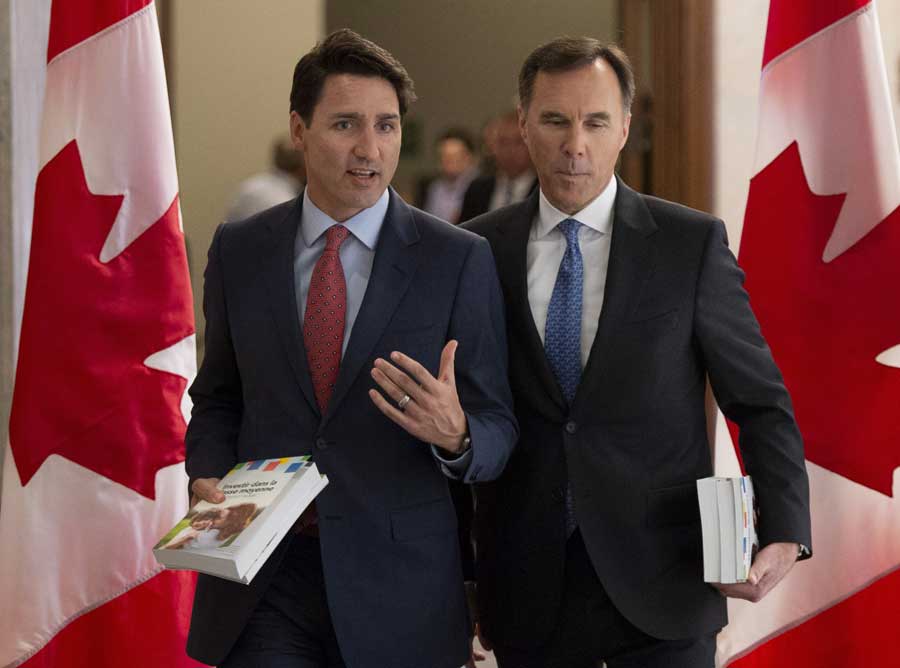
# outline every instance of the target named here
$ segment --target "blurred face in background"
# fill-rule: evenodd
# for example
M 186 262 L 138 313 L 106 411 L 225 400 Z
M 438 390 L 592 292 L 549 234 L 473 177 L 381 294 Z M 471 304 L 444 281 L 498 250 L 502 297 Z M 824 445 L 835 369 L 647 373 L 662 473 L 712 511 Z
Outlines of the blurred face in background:
M 441 174 L 447 179 L 454 180 L 471 168 L 474 156 L 467 146 L 462 140 L 454 138 L 448 138 L 439 142 L 438 147 L 438 155 Z
M 391 182 L 397 167 L 401 142 L 401 122 L 397 95 L 391 83 L 384 78 L 346 74 L 333 74 L 326 78 L 320 98 L 307 125 L 296 111 L 291 113 L 291 133 L 295 146 L 302 151 L 305 159 L 308 193 L 311 200 L 335 221 L 341 222 L 374 205 Z
M 600 59 L 577 69 L 559 72 L 540 71 L 535 79 L 531 101 L 526 109 L 519 108 L 520 128 L 539 179 L 542 192 L 555 207 L 564 213 L 573 214 L 581 210 L 604 190 L 613 176 L 617 158 L 628 137 L 630 115 L 625 112 L 619 83 L 614 70 L 606 61 Z
M 493 137 L 492 149 L 498 171 L 507 177 L 514 178 L 531 169 L 531 160 L 516 119 L 512 117 L 507 117 L 498 121 Z

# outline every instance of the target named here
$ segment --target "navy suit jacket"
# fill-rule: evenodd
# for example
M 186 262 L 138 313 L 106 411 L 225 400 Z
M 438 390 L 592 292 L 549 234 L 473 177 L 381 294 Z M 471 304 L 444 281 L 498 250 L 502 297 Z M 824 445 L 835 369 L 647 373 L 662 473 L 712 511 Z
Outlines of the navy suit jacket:
M 473 456 L 464 481 L 491 480 L 501 473 L 518 435 L 508 387 L 502 297 L 490 249 L 485 240 L 408 206 L 393 190 L 377 246 L 370 281 L 342 361 L 338 380 L 326 413 L 320 414 L 311 384 L 296 305 L 293 275 L 294 240 L 299 228 L 302 198 L 280 205 L 244 221 L 219 226 L 212 243 L 205 278 L 204 311 L 206 315 L 205 358 L 190 392 L 195 406 L 186 437 L 189 478 L 222 477 L 237 461 L 310 454 L 330 483 L 317 499 L 320 539 L 329 608 L 343 657 L 351 668 L 460 667 L 468 657 L 471 631 L 462 582 L 456 518 L 445 478 L 430 449 L 380 413 L 366 393 L 375 385 L 369 374 L 375 359 L 401 350 L 437 374 L 441 351 L 448 339 L 457 339 L 456 374 L 458 392 L 468 420 Z M 188 644 L 189 655 L 211 664 L 226 657 L 283 558 L 284 544 L 248 586 L 206 576 L 199 577 Z
M 728 248 L 723 223 L 709 215 L 633 191 L 620 181 L 616 198 L 604 302 L 596 334 L 572 406 L 568 405 L 549 365 L 528 302 L 526 252 L 530 229 L 538 209 L 537 192 L 524 202 L 478 217 L 464 226 L 488 238 L 495 255 L 507 306 L 511 384 L 522 437 L 501 478 L 476 487 L 477 580 L 483 630 L 495 644 L 523 648 L 539 647 L 554 629 L 562 601 L 566 547 L 565 488 L 571 485 L 577 521 L 594 568 L 614 605 L 630 622 L 651 636 L 666 639 L 694 637 L 714 631 L 726 624 L 726 599 L 703 580 L 701 531 L 695 480 L 713 474 L 704 410 L 707 377 L 724 414 L 740 427 L 740 449 L 760 503 L 759 533 L 762 544 L 793 541 L 811 547 L 808 483 L 801 439 L 787 391 L 743 289 L 743 274 Z

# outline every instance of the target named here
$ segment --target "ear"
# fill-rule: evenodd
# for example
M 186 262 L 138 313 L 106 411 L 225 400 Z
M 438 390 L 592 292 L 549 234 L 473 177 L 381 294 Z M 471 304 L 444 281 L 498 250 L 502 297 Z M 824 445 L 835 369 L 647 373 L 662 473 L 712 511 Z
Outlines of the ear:
M 523 140 L 527 145 L 528 141 L 526 124 L 527 112 L 520 103 L 517 107 L 518 127 Z
M 306 128 L 304 121 L 296 111 L 291 111 L 289 120 L 291 140 L 294 146 L 298 151 L 303 151 L 304 147 L 304 139 Z
M 627 141 L 629 135 L 630 127 L 630 123 L 632 116 L 631 112 L 629 112 L 624 116 L 623 129 L 623 134 L 619 149 L 621 151 L 624 147 Z

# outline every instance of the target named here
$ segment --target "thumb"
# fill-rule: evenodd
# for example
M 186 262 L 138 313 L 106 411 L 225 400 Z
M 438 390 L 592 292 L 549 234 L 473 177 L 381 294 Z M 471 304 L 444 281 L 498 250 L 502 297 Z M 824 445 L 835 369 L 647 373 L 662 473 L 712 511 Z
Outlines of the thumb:
M 766 568 L 760 564 L 759 560 L 751 566 L 747 576 L 747 583 L 754 586 L 758 584 L 766 569 Z
M 439 381 L 455 385 L 455 355 L 458 345 L 457 340 L 451 340 L 444 347 L 441 355 L 439 373 Z
M 193 494 L 200 499 L 212 503 L 219 503 L 224 501 L 225 497 L 223 492 L 217 488 L 218 478 L 201 478 L 195 480 L 192 486 L 192 490 Z

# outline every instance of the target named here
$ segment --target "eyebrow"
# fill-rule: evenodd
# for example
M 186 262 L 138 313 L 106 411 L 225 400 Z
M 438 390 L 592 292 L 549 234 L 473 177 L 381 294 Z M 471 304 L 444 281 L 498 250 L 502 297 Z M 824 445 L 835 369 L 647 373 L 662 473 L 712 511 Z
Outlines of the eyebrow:
M 552 111 L 545 111 L 540 114 L 540 121 L 560 120 L 558 119 L 568 120 L 567 116 L 560 112 Z M 600 111 L 598 112 L 592 112 L 586 116 L 586 120 L 595 121 L 600 121 L 609 122 L 611 118 L 610 112 Z
M 561 119 L 566 120 L 565 115 L 559 112 L 553 111 L 545 111 L 540 114 L 540 121 L 555 120 Z
M 360 120 L 364 118 L 363 114 L 356 112 L 337 112 L 330 116 L 330 120 Z M 384 113 L 376 115 L 376 121 L 393 120 L 399 120 L 400 116 L 396 113 Z

